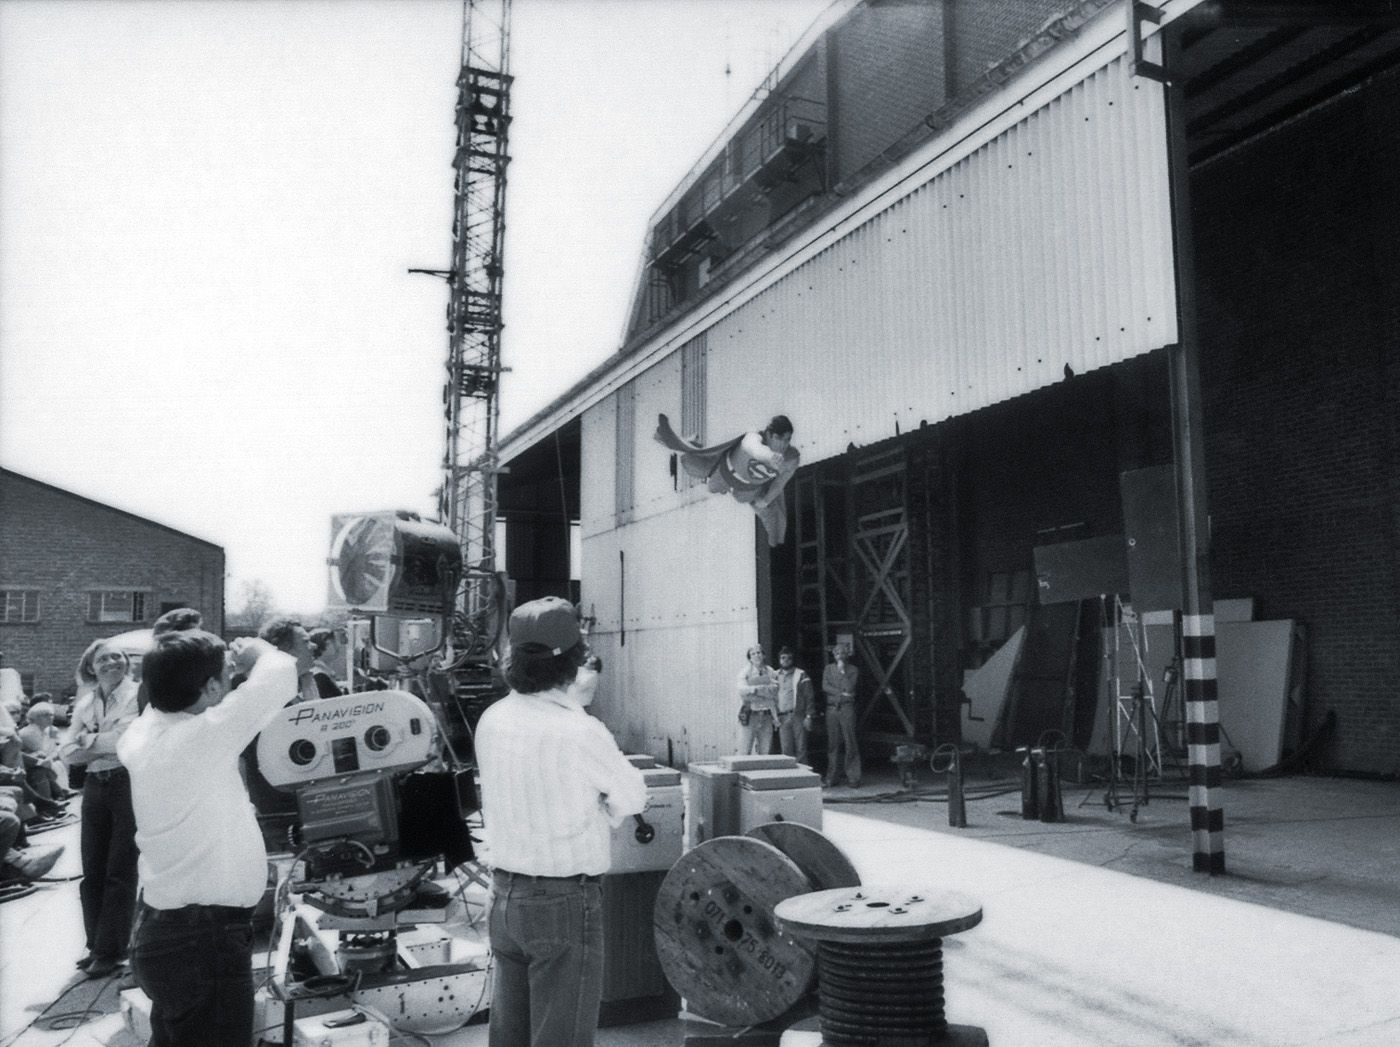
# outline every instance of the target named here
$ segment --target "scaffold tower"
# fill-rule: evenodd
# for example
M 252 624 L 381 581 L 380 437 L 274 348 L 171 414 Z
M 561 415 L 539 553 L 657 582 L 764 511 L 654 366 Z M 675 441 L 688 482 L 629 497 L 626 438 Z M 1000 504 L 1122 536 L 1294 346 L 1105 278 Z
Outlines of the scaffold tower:
M 501 594 L 496 571 L 497 455 L 501 358 L 503 252 L 510 116 L 509 31 L 511 0 L 465 0 L 460 74 L 457 81 L 454 207 L 447 329 L 450 337 L 444 392 L 446 427 L 441 516 L 460 538 L 464 571 L 452 638 L 458 664 L 489 661 L 501 622 Z

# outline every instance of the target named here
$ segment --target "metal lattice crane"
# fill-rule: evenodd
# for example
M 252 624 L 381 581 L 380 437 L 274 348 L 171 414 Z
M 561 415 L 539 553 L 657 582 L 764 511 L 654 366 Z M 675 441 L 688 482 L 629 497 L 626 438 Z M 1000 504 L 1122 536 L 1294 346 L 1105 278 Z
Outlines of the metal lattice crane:
M 511 0 L 465 0 L 461 65 L 457 99 L 452 266 L 444 275 L 449 281 L 447 378 L 443 394 L 446 422 L 440 516 L 460 538 L 464 575 L 457 603 L 453 644 L 459 663 L 487 663 L 501 626 L 503 596 L 496 571 L 497 454 L 501 360 L 503 250 L 510 116 L 509 31 Z

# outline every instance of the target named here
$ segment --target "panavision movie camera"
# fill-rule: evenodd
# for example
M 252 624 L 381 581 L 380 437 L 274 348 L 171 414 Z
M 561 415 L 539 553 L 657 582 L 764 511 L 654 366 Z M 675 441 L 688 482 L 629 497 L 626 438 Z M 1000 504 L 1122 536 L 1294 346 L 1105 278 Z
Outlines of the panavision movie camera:
M 450 869 L 474 856 L 464 817 L 476 807 L 468 773 L 419 771 L 437 757 L 437 728 L 433 713 L 423 700 L 404 690 L 363 692 L 284 707 L 259 736 L 257 749 L 260 772 L 277 789 L 295 793 L 305 882 L 298 886 L 307 902 L 338 916 L 371 918 L 405 908 L 438 857 L 446 857 Z

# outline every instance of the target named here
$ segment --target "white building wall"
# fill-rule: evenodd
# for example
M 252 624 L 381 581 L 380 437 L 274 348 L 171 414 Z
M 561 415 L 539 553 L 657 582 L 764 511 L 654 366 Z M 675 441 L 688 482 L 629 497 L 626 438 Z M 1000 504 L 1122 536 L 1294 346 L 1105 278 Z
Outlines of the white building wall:
M 619 525 L 614 496 L 616 417 L 615 396 L 584 413 L 581 425 L 581 467 L 582 603 L 596 620 L 590 642 L 605 663 L 596 708 L 626 749 L 684 763 L 737 751 L 739 740 L 734 682 L 744 663 L 744 650 L 756 640 L 756 553 L 753 511 L 698 487 L 678 491 L 669 470 L 669 453 L 652 439 L 658 413 L 678 417 L 681 393 L 679 357 L 673 356 L 630 384 L 636 404 L 634 506 Z

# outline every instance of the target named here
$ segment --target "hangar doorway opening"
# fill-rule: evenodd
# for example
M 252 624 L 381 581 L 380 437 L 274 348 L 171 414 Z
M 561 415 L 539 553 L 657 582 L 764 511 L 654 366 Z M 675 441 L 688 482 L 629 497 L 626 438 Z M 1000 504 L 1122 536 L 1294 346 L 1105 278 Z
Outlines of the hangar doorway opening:
M 1037 549 L 1124 542 L 1123 474 L 1171 462 L 1170 406 L 1165 352 L 1157 351 L 994 406 L 803 467 L 790 484 L 788 542 L 770 551 L 760 537 L 760 593 L 767 593 L 768 610 L 759 609 L 770 651 L 789 644 L 816 683 L 836 641 L 850 642 L 862 680 L 858 717 L 862 746 L 877 757 L 903 742 L 940 743 L 976 735 L 985 749 L 1035 743 L 1047 729 L 1062 729 L 1071 743 L 1087 747 L 1099 698 L 1100 605 L 1096 600 L 1041 601 L 1035 573 Z M 965 677 L 989 662 L 1011 641 L 1017 642 L 1018 677 L 1010 683 L 1017 697 L 997 723 L 970 724 L 962 690 Z
M 583 596 L 580 587 L 579 552 L 581 423 L 575 417 L 509 461 L 498 482 L 498 570 L 504 570 L 507 579 L 509 607 L 546 596 L 558 596 L 577 603 Z

